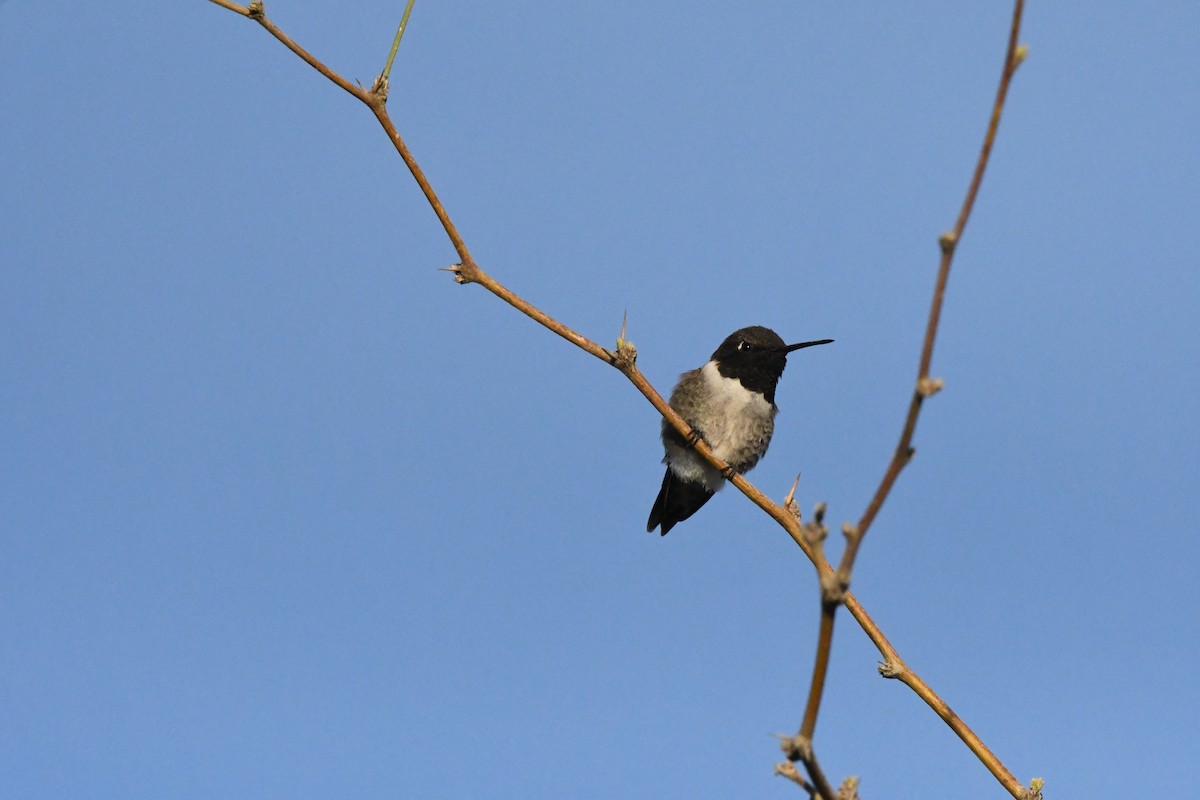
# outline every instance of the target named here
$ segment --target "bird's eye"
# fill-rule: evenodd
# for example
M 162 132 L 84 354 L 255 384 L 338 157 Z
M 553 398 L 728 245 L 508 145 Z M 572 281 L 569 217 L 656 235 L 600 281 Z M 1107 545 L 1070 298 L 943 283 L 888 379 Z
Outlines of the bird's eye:
M 737 348 L 740 351 L 749 351 L 754 349 L 754 345 L 748 342 L 744 341 L 739 341 Z

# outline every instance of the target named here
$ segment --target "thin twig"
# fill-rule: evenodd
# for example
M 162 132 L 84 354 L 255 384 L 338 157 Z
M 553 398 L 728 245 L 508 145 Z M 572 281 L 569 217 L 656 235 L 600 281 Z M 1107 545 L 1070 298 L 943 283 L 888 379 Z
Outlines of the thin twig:
M 247 7 L 231 2 L 228 0 L 209 0 L 212 2 L 224 8 L 244 16 L 249 16 L 250 12 Z
M 847 569 L 852 566 L 858 548 L 889 494 L 898 476 L 913 456 L 911 443 L 923 401 L 941 388 L 941 381 L 928 377 L 949 273 L 955 250 L 971 214 L 994 143 L 1012 77 L 1020 62 L 1017 54 L 1019 33 L 1025 0 L 1015 0 L 1005 60 L 989 124 L 971 180 L 953 229 L 939 238 L 942 252 L 922 348 L 916 384 L 899 441 L 893 456 L 877 489 L 857 525 L 858 538 L 848 544 L 842 560 Z
M 408 0 L 407 4 L 396 32 L 393 43 L 384 68 L 379 77 L 377 84 L 386 87 L 390 76 L 390 72 L 408 22 L 415 0 Z
M 837 800 L 834 790 L 826 777 L 814 752 L 810 746 L 806 757 L 802 761 L 820 796 L 825 800 Z
M 284 33 L 266 16 L 264 3 L 259 0 L 255 0 L 245 7 L 223 0 L 209 0 L 220 6 L 252 19 L 260 25 L 290 50 L 316 70 L 341 88 L 365 103 L 370 104 L 370 93 L 365 89 L 350 82 L 324 64 Z
M 835 617 L 837 605 L 822 600 L 816 653 L 809 694 L 800 730 L 800 735 L 812 739 L 814 735 L 817 718 L 830 658 Z

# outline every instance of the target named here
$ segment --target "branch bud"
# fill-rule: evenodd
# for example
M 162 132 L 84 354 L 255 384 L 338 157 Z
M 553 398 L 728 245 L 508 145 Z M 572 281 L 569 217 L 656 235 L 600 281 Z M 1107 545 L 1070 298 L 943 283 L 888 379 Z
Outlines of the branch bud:
M 809 738 L 799 735 L 792 737 L 781 737 L 780 747 L 790 762 L 811 760 L 812 756 L 812 743 Z
M 371 94 L 381 101 L 386 102 L 389 88 L 389 81 L 388 76 L 384 74 L 380 74 L 375 79 L 370 90 Z
M 944 254 L 949 254 L 953 253 L 958 241 L 958 234 L 953 231 L 947 231 L 939 236 L 939 244 L 941 249 Z
M 902 663 L 892 659 L 888 659 L 879 663 L 878 670 L 882 677 L 890 679 L 898 679 L 903 675 L 906 669 Z
M 637 358 L 638 352 L 633 343 L 623 338 L 617 340 L 615 357 L 613 363 L 616 368 L 627 374 L 633 369 Z
M 471 274 L 474 268 L 473 264 L 469 267 L 461 263 L 456 263 L 440 270 L 451 272 L 456 283 L 461 285 L 474 282 Z
M 822 602 L 831 605 L 839 605 L 844 602 L 846 593 L 849 586 L 849 576 L 839 569 L 830 574 L 821 576 Z
M 944 386 L 944 380 L 940 378 L 932 378 L 927 376 L 922 378 L 918 381 L 917 390 L 920 395 L 925 398 L 930 397 L 940 391 Z
M 1029 53 L 1029 46 L 1026 44 L 1021 44 L 1016 49 L 1014 53 L 1011 68 L 1014 73 L 1019 66 L 1020 66 L 1027 57 Z

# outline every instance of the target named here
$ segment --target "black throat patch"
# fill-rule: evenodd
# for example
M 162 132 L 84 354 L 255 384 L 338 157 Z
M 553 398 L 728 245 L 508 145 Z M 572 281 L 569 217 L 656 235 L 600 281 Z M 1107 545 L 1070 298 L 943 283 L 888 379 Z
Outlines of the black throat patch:
M 719 374 L 723 377 L 738 380 L 745 389 L 762 394 L 769 404 L 774 404 L 776 387 L 786 364 L 785 358 L 782 354 L 771 357 L 764 356 L 751 360 L 732 359 L 728 360 L 718 360 L 716 363 Z

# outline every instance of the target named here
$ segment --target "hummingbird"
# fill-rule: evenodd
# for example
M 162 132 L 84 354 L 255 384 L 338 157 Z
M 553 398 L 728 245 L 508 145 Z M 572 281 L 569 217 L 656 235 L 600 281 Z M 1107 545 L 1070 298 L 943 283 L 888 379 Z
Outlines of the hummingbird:
M 777 408 L 774 401 L 777 384 L 786 366 L 787 353 L 803 348 L 831 343 L 832 338 L 788 345 L 770 328 L 755 326 L 739 329 L 727 337 L 702 367 L 683 373 L 672 392 L 669 403 L 720 458 L 740 474 L 750 471 L 766 453 L 772 436 Z M 701 508 L 726 482 L 721 472 L 704 460 L 664 418 L 661 435 L 665 451 L 663 461 L 667 466 L 661 488 L 647 522 L 648 533 L 661 526 L 661 536 Z

